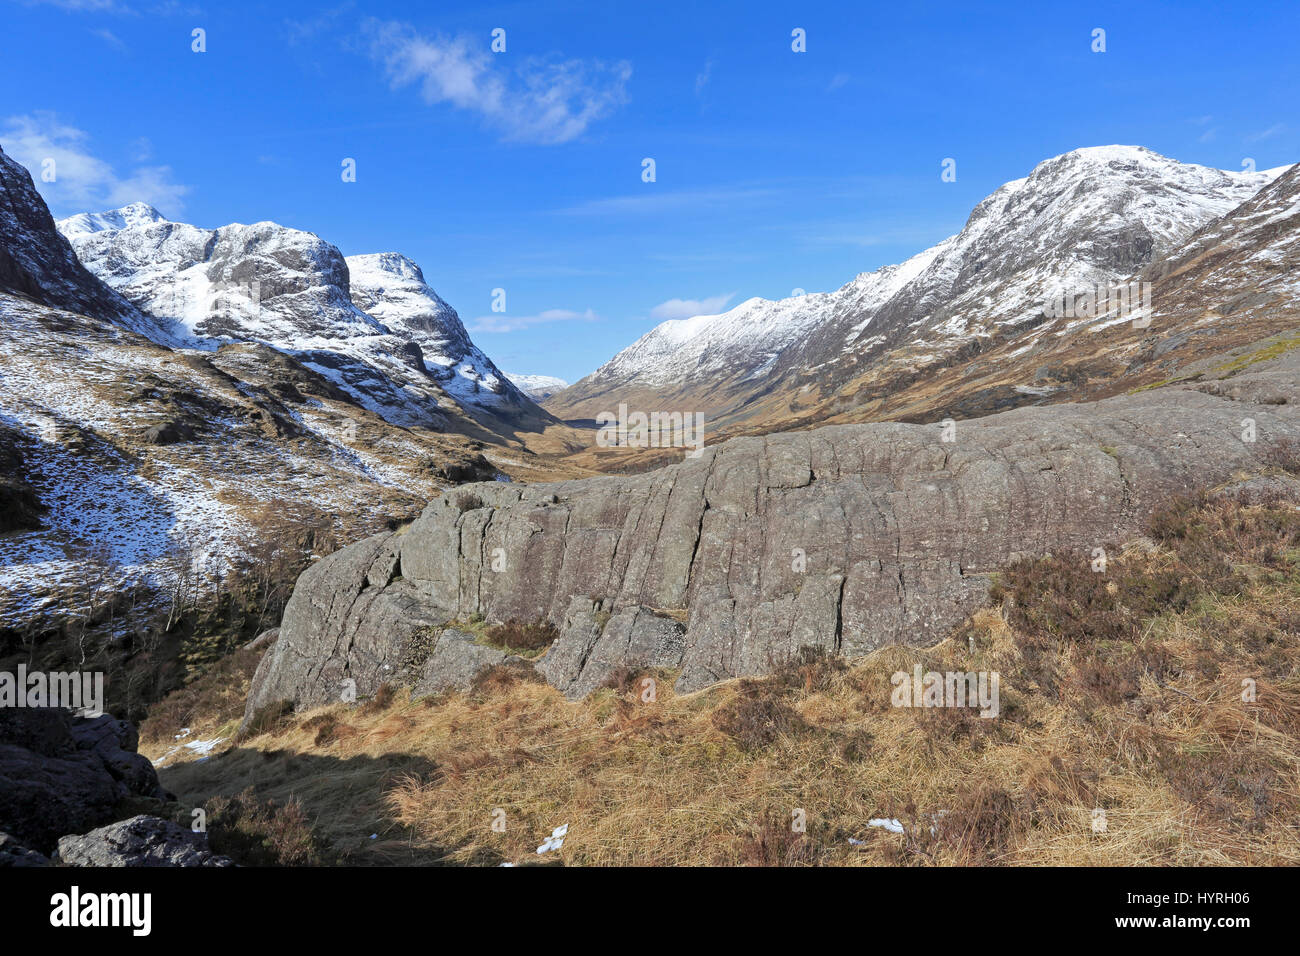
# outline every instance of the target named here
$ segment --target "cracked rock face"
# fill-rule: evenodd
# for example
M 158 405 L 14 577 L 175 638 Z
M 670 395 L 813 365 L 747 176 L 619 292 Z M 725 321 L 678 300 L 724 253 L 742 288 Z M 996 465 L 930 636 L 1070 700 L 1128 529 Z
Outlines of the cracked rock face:
M 158 328 L 123 298 L 103 284 L 83 266 L 67 240 L 58 231 L 27 170 L 0 150 L 0 291 L 15 293 L 41 303 L 115 321 L 125 327 L 144 334 L 158 334 Z
M 732 440 L 658 472 L 527 486 L 480 483 L 469 498 L 434 500 L 411 527 L 348 547 L 304 573 L 286 611 L 279 641 L 259 666 L 248 708 L 281 699 L 312 705 L 330 700 L 327 683 L 350 675 L 363 695 L 400 669 L 418 630 L 477 613 L 491 620 L 547 618 L 562 632 L 537 668 L 550 682 L 574 695 L 590 692 L 618 665 L 681 666 L 678 691 L 693 691 L 719 679 L 765 672 L 807 644 L 852 657 L 888 644 L 932 644 L 985 600 L 989 573 L 1017 557 L 1114 545 L 1137 532 L 1153 509 L 1174 495 L 1209 488 L 1261 471 L 1270 445 L 1300 437 L 1291 405 L 1253 403 L 1296 394 L 1297 360 L 1283 357 L 1270 371 L 1236 377 L 1231 397 L 1189 389 L 1161 389 L 1089 404 L 1020 409 L 955 425 L 954 441 L 943 441 L 943 426 L 876 423 Z M 1258 442 L 1241 440 L 1245 418 L 1254 419 Z

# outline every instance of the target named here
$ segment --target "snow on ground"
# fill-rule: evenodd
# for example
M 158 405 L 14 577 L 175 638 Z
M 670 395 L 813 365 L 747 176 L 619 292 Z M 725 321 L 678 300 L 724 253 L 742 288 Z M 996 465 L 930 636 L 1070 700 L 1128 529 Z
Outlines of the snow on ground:
M 341 516 L 372 513 L 380 488 L 417 499 L 428 496 L 431 483 L 393 463 L 428 459 L 429 449 L 395 429 L 353 444 L 342 412 L 315 403 L 289 412 L 306 433 L 293 441 L 268 439 L 246 418 L 250 389 L 217 384 L 186 364 L 181 356 L 77 317 L 0 295 L 0 425 L 18 432 L 25 478 L 48 508 L 39 530 L 0 535 L 0 625 L 20 623 L 42 613 L 69 609 L 72 594 L 85 593 L 93 581 L 108 591 L 134 582 L 164 584 L 180 555 L 204 578 L 219 579 L 255 542 L 254 514 L 298 503 Z M 124 392 L 150 371 L 172 387 L 203 394 L 230 407 L 229 413 L 210 415 L 198 439 L 160 447 L 141 442 L 141 434 L 166 411 L 154 402 L 123 402 Z

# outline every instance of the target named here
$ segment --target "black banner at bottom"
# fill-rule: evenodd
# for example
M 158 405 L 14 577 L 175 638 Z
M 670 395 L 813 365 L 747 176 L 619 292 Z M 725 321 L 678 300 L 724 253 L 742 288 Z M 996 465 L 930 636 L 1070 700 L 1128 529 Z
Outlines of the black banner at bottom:
M 295 943 L 363 944 L 391 937 L 394 931 L 424 932 L 441 923 L 445 932 L 550 934 L 578 933 L 591 940 L 613 931 L 619 939 L 640 926 L 653 937 L 690 912 L 693 937 L 711 925 L 730 946 L 751 935 L 772 945 L 768 935 L 783 923 L 804 934 L 868 931 L 872 942 L 894 935 L 914 946 L 932 934 L 938 947 L 1039 930 L 1070 940 L 1139 938 L 1185 944 L 1193 937 L 1228 946 L 1261 930 L 1277 935 L 1295 916 L 1284 873 L 1263 869 L 869 869 L 597 870 L 534 866 L 531 873 L 483 869 L 93 869 L 52 867 L 0 870 L 0 913 L 6 933 L 124 942 L 235 942 L 272 932 L 289 935 Z

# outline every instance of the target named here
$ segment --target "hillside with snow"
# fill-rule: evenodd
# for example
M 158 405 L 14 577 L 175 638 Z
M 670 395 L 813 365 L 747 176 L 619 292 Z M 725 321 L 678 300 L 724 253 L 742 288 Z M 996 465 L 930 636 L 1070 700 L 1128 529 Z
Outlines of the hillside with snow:
M 661 323 L 587 377 L 547 401 L 547 408 L 564 417 L 589 416 L 627 399 L 642 408 L 693 409 L 741 422 L 779 394 L 795 404 L 811 390 L 823 397 L 873 363 L 915 368 L 1042 320 L 1046 299 L 1116 282 L 1175 250 L 1200 227 L 1240 205 L 1284 171 L 1232 172 L 1178 162 L 1141 147 L 1108 146 L 1079 149 L 1040 163 L 1027 177 L 1006 183 L 975 207 L 961 232 L 901 263 L 860 275 L 836 291 L 774 301 L 752 298 L 724 313 Z
M 432 311 L 438 300 L 410 261 L 399 258 L 417 286 L 404 298 L 366 268 L 371 257 L 358 257 L 359 294 L 394 327 L 359 308 L 350 298 L 349 265 L 334 247 L 309 234 L 268 223 L 208 230 L 169 221 L 144 203 L 64 220 L 58 230 L 28 171 L 0 151 L 0 628 L 44 629 L 81 612 L 96 594 L 147 588 L 155 596 L 183 577 L 215 588 L 236 565 L 265 563 L 269 547 L 309 556 L 413 514 L 444 488 L 468 480 L 528 475 L 533 466 L 520 442 L 499 436 L 474 398 L 508 409 L 516 391 L 467 338 L 453 310 Z

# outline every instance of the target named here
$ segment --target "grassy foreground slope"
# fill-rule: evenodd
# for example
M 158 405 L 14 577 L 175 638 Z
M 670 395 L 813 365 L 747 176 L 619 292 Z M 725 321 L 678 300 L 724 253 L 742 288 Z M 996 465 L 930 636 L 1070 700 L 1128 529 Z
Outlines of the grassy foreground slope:
M 192 807 L 238 795 L 290 808 L 334 859 L 355 863 L 776 864 L 873 865 L 996 864 L 1297 864 L 1300 849 L 1300 518 L 1290 460 L 1273 474 L 1245 485 L 1253 492 L 1176 501 L 1152 519 L 1148 536 L 1110 549 L 1105 571 L 1093 571 L 1094 555 L 1059 555 L 1014 565 L 998 577 L 989 604 L 934 648 L 889 647 L 848 662 L 806 652 L 767 678 L 732 680 L 684 697 L 672 694 L 672 673 L 628 672 L 580 702 L 569 702 L 554 688 L 506 667 L 483 673 L 472 691 L 414 701 L 387 688 L 370 701 L 266 718 L 256 734 L 203 761 L 175 763 L 159 772 L 164 784 Z M 986 720 L 970 709 L 893 707 L 891 675 L 919 665 L 926 671 L 996 671 L 1000 676 L 1000 715 Z M 242 702 L 198 716 L 201 685 L 192 686 L 189 711 L 175 700 L 144 728 L 142 751 L 155 759 L 175 747 L 169 722 L 200 716 L 212 727 L 237 718 Z M 537 847 L 563 823 L 569 826 L 562 850 L 538 856 Z M 226 689 L 239 684 L 229 668 L 218 678 Z

